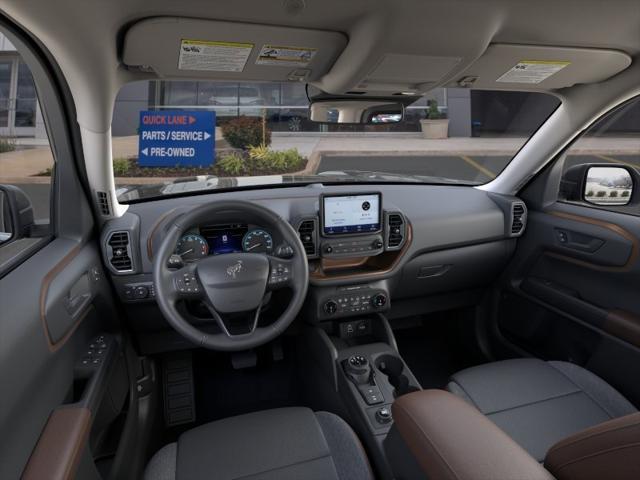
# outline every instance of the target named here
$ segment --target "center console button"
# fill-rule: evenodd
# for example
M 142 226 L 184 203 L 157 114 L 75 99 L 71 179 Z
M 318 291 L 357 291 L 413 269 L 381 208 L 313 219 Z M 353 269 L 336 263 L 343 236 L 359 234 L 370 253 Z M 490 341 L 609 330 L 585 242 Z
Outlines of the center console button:
M 388 406 L 384 406 L 377 410 L 375 414 L 376 419 L 379 423 L 384 424 L 389 423 L 392 419 L 392 415 L 391 410 Z

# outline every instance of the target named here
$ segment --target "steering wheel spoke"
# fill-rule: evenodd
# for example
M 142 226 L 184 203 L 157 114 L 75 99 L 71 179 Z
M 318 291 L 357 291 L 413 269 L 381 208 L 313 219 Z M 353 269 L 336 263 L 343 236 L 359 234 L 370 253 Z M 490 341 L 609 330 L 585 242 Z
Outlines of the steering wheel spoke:
M 248 328 L 240 333 L 232 333 L 233 328 L 231 326 L 228 319 L 225 319 L 215 308 L 209 301 L 205 300 L 204 303 L 221 331 L 229 338 L 237 338 L 253 334 L 257 330 L 262 305 L 253 311 L 247 312 L 245 317 L 248 321 Z
M 285 259 L 273 256 L 268 256 L 270 267 L 270 271 L 267 286 L 267 290 L 270 291 L 278 290 L 284 288 L 293 286 L 294 277 L 293 272 L 294 270 L 293 259 Z

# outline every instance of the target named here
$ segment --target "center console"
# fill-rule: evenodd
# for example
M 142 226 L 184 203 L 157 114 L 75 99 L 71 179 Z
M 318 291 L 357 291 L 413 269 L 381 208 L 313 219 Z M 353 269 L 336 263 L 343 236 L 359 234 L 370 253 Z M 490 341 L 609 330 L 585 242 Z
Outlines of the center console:
M 400 355 L 390 325 L 382 313 L 366 313 L 351 318 L 331 319 L 311 318 L 305 328 L 304 347 L 307 369 L 304 377 L 314 379 L 309 383 L 310 397 L 317 400 L 313 408 L 332 410 L 347 419 L 373 454 L 369 457 L 376 463 L 377 470 L 384 479 L 394 478 L 385 456 L 384 442 L 394 422 L 391 407 L 395 400 L 404 395 L 421 389 L 420 385 Z

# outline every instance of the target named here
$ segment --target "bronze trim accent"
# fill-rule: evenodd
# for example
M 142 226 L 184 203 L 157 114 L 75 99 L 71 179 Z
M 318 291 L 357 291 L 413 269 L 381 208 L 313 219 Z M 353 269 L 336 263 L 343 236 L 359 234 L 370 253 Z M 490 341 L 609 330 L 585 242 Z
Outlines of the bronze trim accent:
M 638 347 L 640 347 L 640 316 L 631 312 L 619 310 L 613 310 L 608 312 L 605 322 L 602 328 L 606 332 L 620 339 Z
M 395 269 L 408 250 L 412 242 L 412 228 L 411 223 L 407 221 L 406 236 L 405 243 L 400 251 L 386 252 L 380 255 L 373 257 L 359 257 L 343 259 L 322 259 L 317 270 L 310 272 L 310 280 L 316 282 L 325 282 L 337 280 L 347 280 L 374 279 L 378 277 L 383 276 Z M 341 273 L 341 271 L 348 271 L 348 273 Z
M 54 352 L 64 345 L 64 344 L 86 316 L 90 308 L 87 308 L 83 314 L 79 316 L 75 323 L 71 326 L 69 330 L 61 339 L 56 342 L 53 341 L 50 335 L 46 318 L 46 301 L 48 292 L 51 284 L 55 277 L 77 257 L 81 250 L 82 245 L 76 245 L 73 249 L 54 266 L 44 277 L 42 281 L 39 301 L 41 322 L 47 344 L 50 352 Z
M 22 475 L 22 480 L 37 480 L 45 478 L 53 480 L 66 480 L 74 478 L 84 449 L 87 443 L 92 420 L 91 412 L 87 408 L 67 406 L 54 410 L 47 421 Z
M 321 259 L 321 266 L 322 270 L 326 271 L 334 269 L 339 269 L 354 268 L 359 267 L 366 263 L 369 257 L 350 257 L 352 258 L 336 259 Z
M 147 256 L 150 261 L 153 261 L 153 239 L 159 226 L 167 219 L 169 215 L 176 211 L 179 207 L 174 208 L 169 210 L 160 216 L 149 231 L 147 238 L 147 243 L 146 247 L 147 251 Z
M 620 266 L 606 266 L 600 265 L 584 260 L 575 258 L 559 253 L 546 251 L 545 254 L 552 257 L 594 270 L 612 272 L 621 272 L 630 270 L 634 265 L 640 254 L 640 240 L 631 233 L 618 225 L 597 219 L 558 211 L 549 211 L 548 214 L 553 216 L 581 223 L 597 226 L 608 230 L 622 237 L 631 242 L 632 246 L 631 254 L 624 265 Z

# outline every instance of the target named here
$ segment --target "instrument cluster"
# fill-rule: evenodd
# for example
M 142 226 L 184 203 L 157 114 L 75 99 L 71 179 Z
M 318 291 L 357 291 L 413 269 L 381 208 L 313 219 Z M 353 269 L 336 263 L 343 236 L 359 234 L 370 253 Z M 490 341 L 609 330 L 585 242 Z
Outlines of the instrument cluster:
M 274 241 L 270 232 L 258 226 L 251 226 L 244 224 L 227 224 L 225 225 L 208 225 L 191 229 L 184 234 L 176 245 L 175 254 L 184 262 L 191 262 L 212 255 L 242 252 L 272 254 L 274 246 Z

